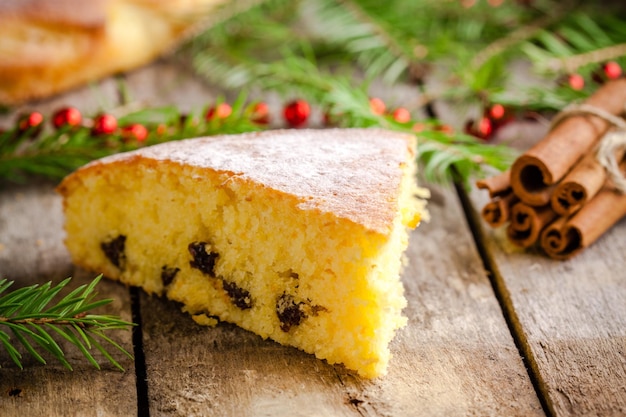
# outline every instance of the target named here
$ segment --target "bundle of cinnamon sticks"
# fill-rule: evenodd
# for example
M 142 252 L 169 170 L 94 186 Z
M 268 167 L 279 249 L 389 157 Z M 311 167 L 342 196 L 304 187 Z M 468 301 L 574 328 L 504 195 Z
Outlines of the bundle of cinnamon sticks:
M 626 104 L 626 78 L 607 82 L 585 101 L 584 107 L 598 112 L 571 112 L 560 119 L 543 139 L 515 160 L 509 171 L 477 182 L 477 188 L 489 190 L 490 202 L 485 205 L 481 213 L 484 220 L 492 227 L 506 226 L 507 238 L 516 245 L 525 248 L 538 245 L 549 257 L 557 259 L 568 259 L 593 243 L 605 232 L 626 215 L 626 194 L 617 189 L 603 166 L 597 159 L 595 151 L 599 143 L 614 127 L 610 116 L 623 116 Z M 626 160 L 624 149 L 616 148 L 613 156 L 619 164 L 622 175 L 626 172 Z

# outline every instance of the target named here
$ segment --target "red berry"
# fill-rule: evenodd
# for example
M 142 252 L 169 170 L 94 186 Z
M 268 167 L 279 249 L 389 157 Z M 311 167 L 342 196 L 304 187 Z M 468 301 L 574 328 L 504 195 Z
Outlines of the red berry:
M 607 78 L 610 79 L 615 79 L 619 78 L 622 74 L 622 69 L 620 65 L 616 62 L 614 61 L 608 61 L 610 62 L 606 62 L 603 66 L 603 71 Z
M 122 136 L 128 140 L 133 139 L 139 142 L 142 142 L 146 140 L 148 133 L 146 127 L 140 124 L 132 124 L 123 128 L 122 129 Z
M 224 119 L 228 117 L 232 114 L 232 108 L 229 104 L 225 103 L 219 103 L 216 107 L 212 107 L 207 111 L 206 118 L 207 121 L 215 118 L 220 119 Z
M 395 109 L 392 115 L 395 121 L 396 121 L 400 123 L 406 123 L 410 121 L 411 119 L 411 114 L 406 108 L 400 107 L 396 109 Z
M 500 104 L 495 104 L 489 108 L 488 114 L 492 119 L 497 120 L 501 119 L 505 116 L 506 110 L 504 106 Z
M 487 118 L 483 117 L 479 122 L 477 129 L 478 129 L 478 133 L 483 137 L 487 138 L 488 137 L 492 134 L 493 130 L 493 125 L 491 120 Z
M 570 74 L 568 77 L 568 83 L 570 87 L 574 90 L 575 90 L 579 91 L 583 89 L 585 85 L 585 81 L 583 77 L 579 74 L 573 73 L 575 74 Z
M 17 124 L 18 136 L 27 133 L 31 137 L 36 137 L 42 132 L 43 126 L 43 115 L 38 112 L 30 112 L 32 113 L 23 114 L 18 117 Z
M 79 110 L 73 107 L 69 107 L 58 110 L 53 116 L 52 121 L 54 127 L 58 129 L 66 125 L 69 126 L 78 126 L 82 120 L 82 116 Z
M 304 125 L 307 121 L 310 115 L 311 110 L 309 104 L 304 100 L 294 100 L 286 105 L 283 111 L 283 114 L 286 121 L 290 126 L 296 128 Z
M 117 120 L 114 116 L 107 114 L 101 114 L 94 119 L 93 129 L 92 130 L 93 134 L 98 135 L 102 135 L 111 134 L 115 132 L 117 128 Z
M 490 118 L 483 117 L 477 122 L 470 120 L 465 124 L 465 133 L 469 134 L 481 139 L 485 140 L 489 140 L 494 130 L 494 126 Z
M 372 112 L 373 113 L 377 115 L 381 115 L 385 113 L 386 107 L 385 103 L 380 99 L 375 97 L 374 98 L 370 98 L 369 101 L 370 108 Z
M 23 131 L 40 126 L 43 121 L 43 115 L 38 112 L 31 112 L 31 113 L 21 116 L 18 121 L 18 125 L 19 129 Z
M 489 119 L 492 127 L 492 132 L 506 125 L 515 120 L 515 116 L 512 111 L 501 104 L 493 104 L 490 108 L 486 109 L 483 114 L 483 117 Z
M 263 125 L 268 125 L 270 120 L 269 115 L 269 107 L 266 103 L 262 102 L 257 102 L 254 106 L 252 110 L 252 116 L 251 120 L 255 123 Z

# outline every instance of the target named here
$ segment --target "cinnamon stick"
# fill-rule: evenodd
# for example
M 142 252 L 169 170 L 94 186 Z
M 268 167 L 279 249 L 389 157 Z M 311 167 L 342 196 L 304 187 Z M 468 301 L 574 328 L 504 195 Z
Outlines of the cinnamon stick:
M 566 250 L 571 252 L 571 248 L 567 250 L 568 242 L 575 242 L 580 240 L 575 237 L 577 236 L 572 236 L 568 239 L 564 237 L 563 230 L 569 218 L 569 217 L 564 216 L 558 218 L 543 230 L 540 237 L 540 246 L 542 250 L 552 258 L 559 259 L 556 254 L 564 253 Z
M 565 177 L 555 188 L 550 201 L 551 206 L 556 213 L 563 216 L 568 216 L 580 209 L 585 202 L 597 194 L 605 183 L 607 178 L 606 171 L 600 163 L 594 153 L 588 153 Z M 616 152 L 615 157 L 617 161 L 621 161 L 624 155 L 624 149 L 621 149 Z
M 491 201 L 484 206 L 481 212 L 482 217 L 492 228 L 496 228 L 502 226 L 510 220 L 511 209 L 514 204 L 518 202 L 518 198 L 510 190 L 507 194 L 495 196 Z
M 540 241 L 541 248 L 552 258 L 562 260 L 571 258 L 587 247 L 594 243 L 600 236 L 626 215 L 626 195 L 618 193 L 614 188 L 605 186 L 601 189 L 599 193 L 594 197 L 577 212 L 568 218 L 564 217 L 554 222 L 543 231 Z
M 522 155 L 516 159 L 511 168 L 510 181 L 514 192 L 522 202 L 532 206 L 542 206 L 548 204 L 555 186 L 584 155 L 590 152 L 599 140 L 610 127 L 610 123 L 603 118 L 593 115 L 571 115 L 555 126 L 543 139 Z M 620 78 L 606 83 L 584 102 L 585 104 L 605 111 L 613 115 L 618 115 L 623 112 L 626 101 L 626 78 Z
M 488 190 L 490 198 L 492 198 L 510 193 L 511 192 L 510 173 L 510 169 L 497 175 L 484 179 L 476 181 L 476 186 L 480 189 L 484 189 Z
M 511 208 L 510 223 L 507 229 L 507 236 L 512 243 L 523 248 L 528 248 L 535 244 L 538 240 L 544 227 L 551 223 L 557 216 L 550 206 L 534 207 L 520 201 Z

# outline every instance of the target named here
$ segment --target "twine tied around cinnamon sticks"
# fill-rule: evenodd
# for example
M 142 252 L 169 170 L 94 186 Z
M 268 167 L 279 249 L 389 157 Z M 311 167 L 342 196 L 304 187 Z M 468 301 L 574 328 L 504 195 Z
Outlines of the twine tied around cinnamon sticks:
M 619 162 L 615 155 L 620 153 L 623 155 L 626 148 L 626 123 L 624 123 L 625 127 L 618 130 L 613 131 L 606 134 L 601 141 L 597 151 L 597 158 L 599 162 L 605 169 L 615 188 L 623 194 L 626 194 L 626 178 L 622 170 L 619 165 Z
M 619 79 L 607 83 L 600 88 L 582 104 L 568 107 L 555 117 L 550 130 L 543 139 L 515 160 L 509 171 L 477 182 L 477 187 L 489 190 L 490 202 L 482 209 L 482 216 L 492 228 L 507 225 L 507 237 L 516 245 L 525 248 L 537 245 L 549 256 L 556 259 L 568 259 L 590 245 L 614 224 L 626 215 L 626 157 L 626 121 L 620 117 L 624 112 L 626 103 L 626 79 Z
M 574 104 L 567 107 L 553 118 L 550 127 L 551 130 L 562 121 L 569 117 L 577 115 L 594 115 L 603 119 L 612 125 L 613 129 L 607 132 L 600 140 L 596 152 L 596 157 L 598 161 L 606 171 L 608 176 L 612 180 L 614 187 L 623 194 L 626 194 L 626 178 L 619 166 L 619 155 L 624 153 L 623 149 L 626 148 L 626 119 L 612 114 L 600 108 L 583 103 L 581 104 Z M 623 110 L 626 111 L 626 102 Z

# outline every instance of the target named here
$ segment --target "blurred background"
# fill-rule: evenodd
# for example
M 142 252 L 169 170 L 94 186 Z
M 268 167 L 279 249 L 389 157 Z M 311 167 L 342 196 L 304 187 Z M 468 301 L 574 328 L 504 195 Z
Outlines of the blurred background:
M 94 157 L 152 143 L 184 137 L 281 127 L 378 126 L 415 133 L 421 138 L 421 154 L 427 177 L 436 181 L 482 173 L 485 167 L 505 169 L 514 157 L 515 139 L 520 139 L 519 125 L 542 131 L 548 118 L 570 103 L 584 99 L 606 80 L 619 77 L 626 62 L 626 6 L 621 2 L 531 0 L 321 0 L 175 0 L 20 1 L 0 0 L 0 101 L 1 105 L 0 178 L 13 180 L 26 174 L 58 178 Z M 200 83 L 210 94 L 199 94 Z

